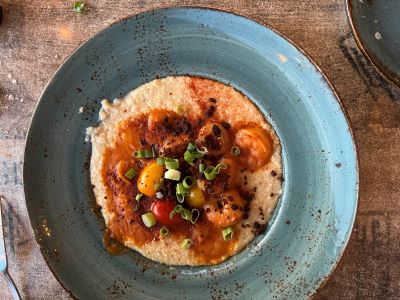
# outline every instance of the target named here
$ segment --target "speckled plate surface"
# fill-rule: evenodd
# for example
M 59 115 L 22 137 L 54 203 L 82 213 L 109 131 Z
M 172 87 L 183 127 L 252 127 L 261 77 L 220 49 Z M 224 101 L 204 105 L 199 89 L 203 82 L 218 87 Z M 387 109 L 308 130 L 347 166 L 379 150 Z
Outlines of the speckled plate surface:
M 396 84 L 400 87 L 400 0 L 347 0 L 347 10 L 354 36 L 358 45 L 364 54 L 381 72 L 387 78 Z
M 193 8 L 172 8 L 146 12 L 118 22 L 92 38 L 73 53 L 52 78 L 38 103 L 27 138 L 24 169 L 24 181 L 26 201 L 32 226 L 44 256 L 54 274 L 70 293 L 79 299 L 208 299 L 212 297 L 220 299 L 301 299 L 312 295 L 330 274 L 340 258 L 350 235 L 356 212 L 358 191 L 358 174 L 355 148 L 345 115 L 332 88 L 320 71 L 304 53 L 278 33 L 256 22 L 240 16 L 216 10 Z M 123 256 L 111 256 L 103 249 L 101 224 L 91 209 L 92 194 L 89 179 L 90 144 L 84 142 L 85 128 L 96 123 L 101 99 L 106 98 L 113 99 L 154 78 L 178 74 L 189 74 L 207 77 L 232 85 L 252 99 L 274 127 L 282 142 L 285 181 L 283 194 L 267 230 L 239 254 L 218 266 L 206 267 L 170 267 L 153 262 L 132 251 Z M 78 114 L 80 107 L 84 107 L 84 113 Z

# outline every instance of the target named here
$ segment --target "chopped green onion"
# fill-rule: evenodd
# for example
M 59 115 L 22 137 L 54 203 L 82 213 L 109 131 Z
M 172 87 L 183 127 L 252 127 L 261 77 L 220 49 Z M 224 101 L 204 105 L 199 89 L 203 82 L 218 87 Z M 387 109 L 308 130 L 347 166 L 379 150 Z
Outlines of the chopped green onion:
M 222 235 L 224 240 L 227 241 L 231 240 L 233 237 L 234 232 L 232 228 L 233 227 L 228 227 L 222 230 Z
M 149 150 L 138 150 L 134 152 L 134 157 L 137 158 L 152 158 L 156 156 L 155 150 L 156 149 L 152 148 Z
M 159 191 L 162 187 L 164 183 L 164 178 L 161 178 L 159 182 L 154 185 L 154 189 L 157 191 Z
M 191 188 L 194 184 L 195 183 L 195 179 L 191 176 L 187 176 L 183 179 L 182 183 L 183 187 L 187 189 Z
M 131 168 L 125 173 L 125 175 L 126 177 L 131 180 L 132 179 L 136 176 L 137 172 L 135 169 Z
M 170 160 L 165 160 L 165 165 L 167 169 L 178 169 L 179 167 L 179 160 L 177 159 L 168 159 Z
M 139 202 L 140 198 L 141 199 L 143 195 L 142 193 L 138 193 L 135 198 L 135 200 Z
M 196 159 L 204 157 L 205 154 L 208 153 L 207 149 L 203 148 L 205 149 L 203 151 L 198 149 L 194 143 L 189 143 L 187 147 L 187 149 L 184 154 L 184 160 L 190 164 L 193 165 L 193 161 Z
M 151 227 L 155 225 L 156 224 L 156 220 L 154 216 L 151 212 L 147 213 L 142 215 L 142 220 L 146 227 Z
M 176 205 L 171 213 L 170 213 L 169 217 L 172 221 L 173 216 L 176 214 L 180 214 L 181 212 L 184 208 L 180 205 Z
M 200 163 L 198 167 L 199 167 L 199 172 L 202 173 L 204 172 L 205 168 L 205 164 L 201 163 Z
M 158 157 L 156 161 L 158 165 L 165 165 L 165 162 L 166 158 L 162 157 Z
M 133 154 L 135 158 L 145 158 L 145 154 L 144 150 L 138 150 L 133 153 L 135 154 Z
M 193 160 L 194 162 L 195 158 L 189 150 L 186 150 L 184 153 L 184 160 L 188 163 L 192 165 L 193 165 Z
M 169 230 L 164 226 L 162 228 L 161 226 L 159 233 L 161 237 L 164 237 L 168 235 L 169 234 Z
M 181 176 L 181 172 L 179 170 L 171 169 L 169 170 L 167 170 L 164 175 L 164 178 L 176 181 L 179 181 Z
M 182 207 L 182 205 L 177 205 L 171 213 L 170 212 L 169 219 L 170 217 L 171 221 L 175 214 L 179 214 L 181 217 L 181 218 L 189 221 L 193 223 L 194 224 L 197 220 L 199 216 L 200 212 L 196 209 L 192 210 L 192 212 L 189 210 Z M 194 213 L 197 215 L 196 216 L 195 220 L 193 222 L 193 211 L 198 211 Z
M 81 1 L 75 1 L 73 7 L 74 11 L 79 14 L 83 13 L 83 12 L 85 8 L 85 3 Z
M 188 190 L 184 185 L 183 183 L 178 183 L 176 187 L 176 196 L 179 203 L 183 203 L 186 195 L 188 194 Z
M 185 195 L 183 194 L 176 194 L 177 200 L 179 203 L 183 203 L 185 199 Z
M 204 154 L 197 152 L 191 152 L 188 150 L 186 150 L 184 154 L 184 160 L 190 164 L 193 165 L 193 161 L 196 159 L 204 157 Z
M 216 175 L 216 173 L 214 171 L 214 167 L 210 166 L 206 168 L 203 173 L 205 176 L 207 180 L 211 180 L 215 179 Z
M 155 194 L 157 199 L 159 199 L 163 198 L 164 195 L 162 194 L 164 193 L 158 192 Z
M 239 147 L 235 146 L 234 145 L 231 149 L 231 154 L 235 156 L 239 156 L 241 151 Z
M 210 166 L 205 169 L 203 173 L 205 176 L 207 180 L 213 180 L 215 179 L 217 174 L 219 174 L 221 168 L 222 169 L 226 169 L 227 167 L 227 165 L 225 164 L 219 164 L 215 167 Z
M 200 215 L 200 211 L 197 209 L 192 209 L 191 214 L 192 216 L 191 223 L 194 224 L 196 223 Z
M 140 206 L 139 203 L 135 206 L 134 211 L 137 211 L 138 210 Z
M 191 239 L 184 239 L 181 244 L 181 248 L 187 250 L 191 247 L 193 243 Z
M 192 215 L 190 211 L 186 209 L 183 209 L 180 214 L 182 216 L 180 217 L 186 220 L 191 221 L 192 221 Z
M 187 147 L 187 150 L 191 152 L 195 151 L 196 149 L 196 145 L 193 143 L 189 143 Z
M 184 183 L 178 183 L 176 187 L 176 194 L 184 195 L 188 193 L 188 191 L 186 187 L 185 188 Z
M 217 173 L 218 175 L 221 169 L 227 169 L 227 165 L 222 163 L 218 164 L 215 168 L 216 175 Z
M 173 211 L 179 214 L 181 213 L 181 212 L 184 208 L 180 205 L 176 205 Z
M 196 151 L 199 153 L 204 155 L 208 153 L 208 149 L 204 147 L 202 148 L 205 150 L 200 150 L 200 149 L 196 147 Z

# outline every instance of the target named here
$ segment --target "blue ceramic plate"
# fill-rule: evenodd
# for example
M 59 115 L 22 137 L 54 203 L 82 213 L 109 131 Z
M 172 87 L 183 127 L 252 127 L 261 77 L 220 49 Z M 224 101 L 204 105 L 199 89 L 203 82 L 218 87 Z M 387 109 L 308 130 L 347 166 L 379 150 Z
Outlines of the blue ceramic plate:
M 355 39 L 358 45 L 364 54 L 383 74 L 386 77 L 392 81 L 400 87 L 400 0 L 385 0 L 377 1 L 367 0 L 363 1 L 359 0 L 347 0 L 347 9 L 348 15 Z
M 79 299 L 108 299 L 112 298 L 141 299 L 229 299 L 304 298 L 313 294 L 333 270 L 343 252 L 349 237 L 356 213 L 358 186 L 356 153 L 350 130 L 341 106 L 334 91 L 318 68 L 304 53 L 277 32 L 249 19 L 229 13 L 209 9 L 191 8 L 171 8 L 147 12 L 119 21 L 78 48 L 56 73 L 43 93 L 35 112 L 26 143 L 24 174 L 26 201 L 32 226 L 43 254 L 51 269 L 64 287 Z M 206 267 L 170 267 L 153 262 L 132 251 L 122 256 L 111 256 L 104 249 L 102 243 L 102 227 L 91 207 L 93 196 L 90 186 L 88 164 L 91 148 L 84 140 L 85 128 L 96 123 L 100 102 L 104 98 L 113 99 L 155 78 L 179 74 L 187 74 L 207 77 L 232 85 L 252 99 L 277 131 L 282 143 L 285 181 L 283 194 L 267 230 L 239 254 L 218 266 Z M 84 113 L 77 113 L 83 105 Z

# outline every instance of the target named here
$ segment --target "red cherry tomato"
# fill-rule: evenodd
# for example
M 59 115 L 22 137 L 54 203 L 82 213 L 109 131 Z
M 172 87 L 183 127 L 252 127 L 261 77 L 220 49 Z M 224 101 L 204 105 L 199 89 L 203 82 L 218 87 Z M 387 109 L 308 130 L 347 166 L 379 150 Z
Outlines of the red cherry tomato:
M 153 202 L 151 206 L 151 210 L 157 221 L 158 222 L 164 225 L 168 226 L 172 226 L 182 224 L 184 220 L 181 218 L 179 214 L 175 214 L 171 220 L 169 216 L 170 216 L 171 211 L 172 212 L 176 205 L 176 201 L 167 200 L 163 200 L 165 201 L 157 201 Z

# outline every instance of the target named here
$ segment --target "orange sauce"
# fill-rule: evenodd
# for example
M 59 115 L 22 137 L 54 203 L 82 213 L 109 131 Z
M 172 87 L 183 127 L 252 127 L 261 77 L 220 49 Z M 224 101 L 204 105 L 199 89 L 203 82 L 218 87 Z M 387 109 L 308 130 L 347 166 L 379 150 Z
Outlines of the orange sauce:
M 153 240 L 159 240 L 159 231 L 162 225 L 158 224 L 150 228 L 145 227 L 141 219 L 141 215 L 151 211 L 150 205 L 155 201 L 157 197 L 142 197 L 139 201 L 139 205 L 135 198 L 138 193 L 136 181 L 138 176 L 134 177 L 131 182 L 121 179 L 118 174 L 118 165 L 122 160 L 127 169 L 133 168 L 139 173 L 144 167 L 148 160 L 134 158 L 133 153 L 137 150 L 156 148 L 157 153 L 166 140 L 171 138 L 176 139 L 183 135 L 187 136 L 190 141 L 195 140 L 201 127 L 207 118 L 192 119 L 179 115 L 172 111 L 156 110 L 148 114 L 144 114 L 122 121 L 117 128 L 117 137 L 114 144 L 107 148 L 104 154 L 101 175 L 107 191 L 107 209 L 116 216 L 110 220 L 104 241 L 110 253 L 117 254 L 121 252 L 124 247 L 114 241 L 133 240 L 136 245 L 140 246 Z M 219 262 L 223 259 L 232 255 L 237 241 L 238 233 L 234 234 L 233 241 L 223 241 L 222 228 L 216 228 L 202 213 L 196 225 L 185 221 L 185 226 L 179 226 L 170 229 L 170 237 L 180 242 L 184 238 L 190 238 L 194 242 L 190 250 L 200 264 L 214 264 Z M 230 154 L 231 144 L 221 156 L 228 158 L 234 163 L 238 163 L 236 157 Z M 173 158 L 183 158 L 187 143 L 185 143 L 183 150 L 179 150 Z M 231 142 L 237 128 L 227 128 Z M 224 122 L 213 115 L 213 122 Z M 206 199 L 212 197 L 206 190 L 205 195 Z M 154 123 L 166 123 L 159 128 Z M 215 166 L 219 159 L 211 162 Z M 216 181 L 217 184 L 223 186 L 223 182 Z M 167 115 L 167 120 L 162 118 Z M 258 126 L 254 124 L 250 126 Z

